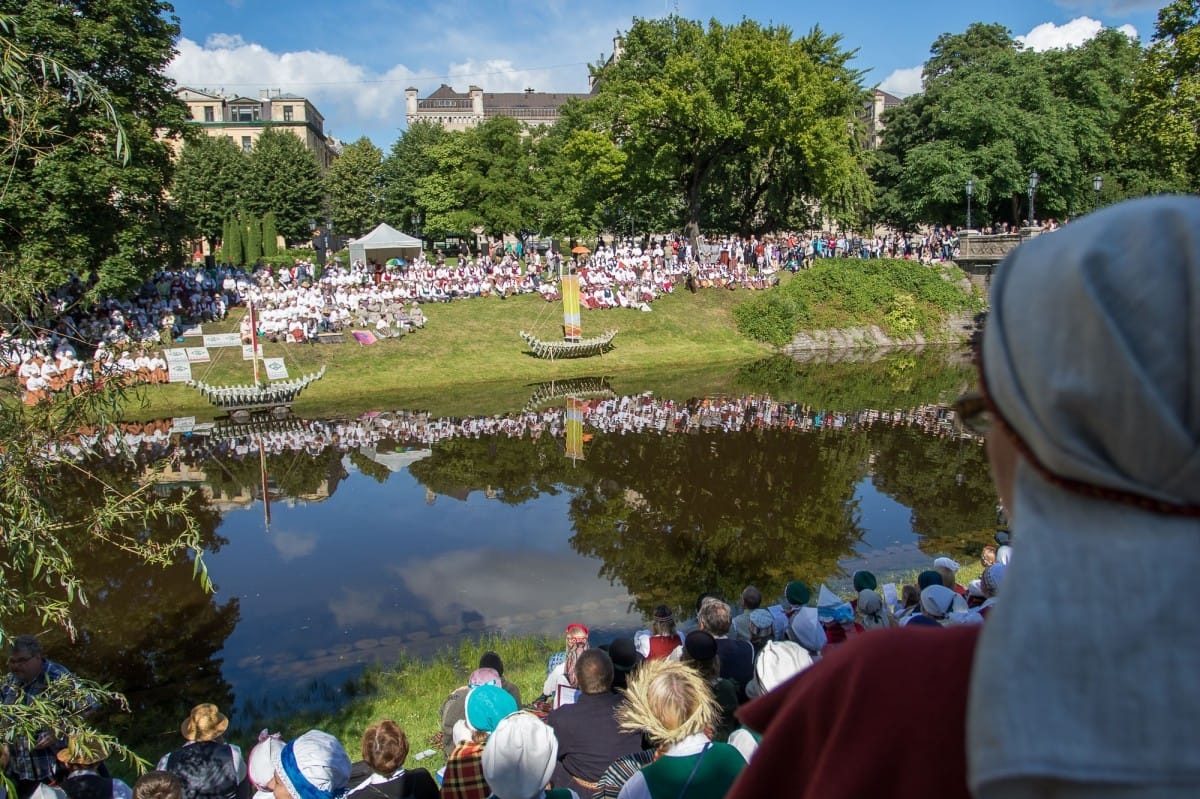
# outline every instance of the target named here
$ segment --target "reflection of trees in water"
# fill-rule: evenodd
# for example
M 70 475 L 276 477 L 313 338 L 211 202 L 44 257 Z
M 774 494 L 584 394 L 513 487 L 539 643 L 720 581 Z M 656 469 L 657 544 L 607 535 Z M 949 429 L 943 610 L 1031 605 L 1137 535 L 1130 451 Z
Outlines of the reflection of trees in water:
M 974 380 L 974 370 L 958 350 L 947 349 L 921 352 L 895 351 L 879 354 L 877 360 L 855 360 L 799 363 L 785 356 L 777 356 L 754 362 L 739 370 L 735 383 L 749 391 L 765 392 L 782 401 L 799 402 L 811 407 L 828 411 L 850 412 L 873 408 L 879 409 L 910 408 L 950 401 Z
M 574 468 L 565 456 L 562 442 L 548 435 L 543 435 L 533 439 L 493 435 L 479 438 L 463 438 L 446 441 L 434 446 L 431 457 L 409 464 L 409 473 L 428 489 L 445 496 L 461 496 L 464 491 L 491 489 L 498 500 L 507 504 L 517 505 L 536 498 L 541 494 L 557 495 L 560 485 L 580 485 L 586 481 L 587 469 L 585 463 Z
M 314 452 L 308 449 L 266 455 L 267 471 L 274 489 L 285 496 L 298 498 L 316 495 L 332 496 L 337 486 L 348 474 L 342 463 L 342 451 L 336 447 L 326 445 Z M 243 457 L 215 456 L 202 464 L 206 482 L 217 497 L 234 497 L 261 492 L 261 466 L 258 454 L 254 453 Z
M 42 640 L 49 656 L 84 676 L 106 684 L 127 696 L 132 714 L 109 708 L 98 722 L 103 730 L 114 733 L 145 756 L 156 756 L 179 742 L 178 725 L 192 705 L 209 700 L 228 707 L 233 698 L 230 686 L 221 675 L 221 661 L 217 656 L 239 620 L 239 606 L 236 597 L 221 604 L 194 579 L 192 559 L 183 551 L 165 569 L 146 566 L 139 558 L 115 547 L 97 545 L 81 523 L 79 535 L 67 545 L 92 602 L 73 611 L 79 635 L 73 645 L 59 628 L 48 629 Z M 82 523 L 101 503 L 100 485 L 80 470 L 66 467 L 48 472 L 47 479 L 64 498 L 59 505 L 64 516 Z M 216 553 L 227 541 L 215 533 L 221 516 L 198 491 L 186 499 L 200 529 L 202 546 L 206 553 Z M 142 471 L 128 463 L 86 463 L 111 488 L 128 493 L 135 492 Z M 179 532 L 162 519 L 157 526 L 146 529 L 127 524 L 125 532 L 149 543 L 166 542 Z M 21 629 L 35 631 L 41 627 L 35 619 L 27 619 Z M 183 493 L 176 488 L 167 499 L 180 499 Z
M 924 434 L 919 428 L 875 426 L 868 429 L 866 434 L 872 450 L 877 453 L 873 469 L 875 487 L 912 510 L 911 523 L 914 531 L 922 537 L 920 544 L 921 550 L 930 555 L 949 554 L 957 559 L 978 555 L 981 542 L 988 540 L 995 525 L 997 496 L 992 481 L 985 451 L 978 441 L 954 437 L 935 437 Z
M 847 555 L 862 534 L 853 497 L 855 485 L 866 473 L 867 449 L 864 437 L 834 433 L 798 433 L 778 430 L 672 436 L 645 435 L 597 438 L 588 450 L 588 468 L 594 479 L 572 500 L 570 513 L 577 531 L 571 543 L 582 554 L 603 559 L 602 574 L 627 586 L 643 613 L 659 602 L 690 609 L 699 590 L 711 590 L 733 598 L 748 584 L 756 584 L 771 597 L 789 580 L 797 578 L 818 582 L 837 569 L 837 560 Z

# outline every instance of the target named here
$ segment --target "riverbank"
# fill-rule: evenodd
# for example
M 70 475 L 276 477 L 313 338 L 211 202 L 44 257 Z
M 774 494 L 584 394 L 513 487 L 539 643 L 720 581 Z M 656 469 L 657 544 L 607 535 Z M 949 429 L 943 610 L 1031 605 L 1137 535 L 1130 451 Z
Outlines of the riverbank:
M 522 701 L 525 705 L 537 698 L 545 678 L 547 658 L 563 646 L 560 637 L 505 637 L 489 635 L 466 641 L 427 660 L 405 659 L 394 665 L 368 668 L 360 677 L 346 682 L 327 697 L 326 709 L 295 712 L 296 698 L 284 698 L 268 705 L 243 707 L 234 718 L 234 727 L 228 739 L 241 744 L 247 752 L 259 730 L 268 728 L 290 738 L 312 728 L 324 729 L 339 738 L 353 759 L 358 759 L 362 732 L 370 725 L 384 719 L 393 719 L 405 730 L 411 746 L 406 768 L 424 767 L 432 771 L 445 764 L 442 749 L 429 742 L 440 729 L 440 706 L 450 691 L 466 683 L 467 675 L 475 668 L 482 653 L 491 650 L 499 653 L 505 665 L 505 677 L 520 688 Z M 880 581 L 894 581 L 899 585 L 916 583 L 917 572 L 879 574 Z M 957 575 L 962 584 L 979 577 L 982 570 L 978 562 L 966 563 Z M 580 620 L 587 622 L 586 610 L 580 610 Z M 432 748 L 434 753 L 415 759 Z M 840 592 L 849 597 L 849 586 Z
M 437 415 L 468 415 L 496 408 L 496 387 L 538 383 L 586 376 L 681 372 L 728 362 L 732 366 L 771 353 L 771 348 L 740 335 L 733 320 L 733 309 L 750 298 L 753 292 L 709 289 L 692 294 L 681 290 L 655 301 L 649 313 L 631 309 L 583 310 L 582 319 L 585 337 L 613 327 L 619 331 L 612 351 L 594 358 L 548 361 L 533 357 L 519 335 L 522 329 L 547 340 L 561 337 L 562 304 L 548 303 L 537 295 L 469 300 L 425 305 L 426 327 L 409 335 L 364 346 L 353 341 L 339 344 L 264 344 L 265 357 L 283 357 L 293 377 L 328 367 L 325 377 L 305 390 L 293 410 L 304 416 L 325 416 L 372 410 L 379 406 L 423 408 Z M 143 418 L 162 416 L 212 416 L 215 412 L 193 389 L 177 384 L 144 387 L 129 414 Z M 193 364 L 193 376 L 210 383 L 250 383 L 250 367 L 235 349 L 212 350 L 213 364 Z M 205 325 L 205 332 L 237 332 L 240 309 L 220 324 Z

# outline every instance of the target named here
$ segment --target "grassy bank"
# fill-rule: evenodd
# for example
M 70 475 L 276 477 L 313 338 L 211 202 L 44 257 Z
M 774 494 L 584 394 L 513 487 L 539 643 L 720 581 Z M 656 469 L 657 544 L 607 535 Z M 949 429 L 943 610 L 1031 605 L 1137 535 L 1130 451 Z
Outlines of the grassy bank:
M 733 365 L 765 354 L 765 348 L 738 333 L 733 318 L 734 308 L 752 297 L 749 291 L 704 290 L 694 295 L 683 290 L 654 302 L 649 313 L 633 310 L 583 311 L 584 336 L 612 328 L 619 329 L 614 349 L 602 357 L 549 362 L 532 357 L 518 334 L 523 329 L 545 339 L 561 338 L 561 305 L 530 294 L 505 300 L 489 298 L 423 306 L 428 321 L 424 329 L 398 340 L 386 340 L 367 346 L 351 343 L 329 345 L 265 344 L 266 357 L 284 357 L 293 377 L 328 366 L 327 376 L 307 389 L 294 409 L 304 415 L 344 414 L 382 407 L 423 408 L 444 416 L 494 411 L 498 407 L 520 408 L 528 396 L 527 384 L 584 376 L 687 372 L 721 363 Z M 211 415 L 213 410 L 193 390 L 181 385 L 147 387 L 141 407 L 130 410 L 132 416 Z M 249 382 L 250 368 L 235 349 L 212 350 L 213 364 L 193 364 L 193 376 L 211 383 Z M 205 332 L 236 331 L 240 310 L 220 325 L 205 326 Z
M 375 667 L 339 688 L 325 710 L 295 712 L 295 702 L 284 698 L 270 705 L 246 707 L 240 714 L 240 727 L 229 737 L 249 748 L 257 732 L 265 726 L 290 738 L 312 728 L 323 729 L 338 737 L 354 759 L 358 759 L 362 732 L 370 725 L 383 719 L 393 719 L 405 730 L 410 742 L 409 768 L 422 767 L 434 770 L 445 764 L 441 748 L 430 744 L 431 737 L 440 730 L 440 705 L 451 691 L 464 684 L 484 651 L 493 650 L 500 654 L 505 664 L 505 677 L 519 687 L 524 704 L 538 698 L 545 676 L 547 658 L 563 645 L 558 637 L 507 637 L 489 636 L 477 641 L 465 641 L 456 649 L 447 650 L 431 660 L 406 660 L 391 667 Z M 916 584 L 917 572 L 878 574 L 880 583 Z M 977 561 L 964 564 L 957 577 L 964 584 L 979 577 L 981 569 Z M 435 753 L 417 762 L 415 755 L 432 748 Z M 839 593 L 848 597 L 852 591 L 846 585 Z

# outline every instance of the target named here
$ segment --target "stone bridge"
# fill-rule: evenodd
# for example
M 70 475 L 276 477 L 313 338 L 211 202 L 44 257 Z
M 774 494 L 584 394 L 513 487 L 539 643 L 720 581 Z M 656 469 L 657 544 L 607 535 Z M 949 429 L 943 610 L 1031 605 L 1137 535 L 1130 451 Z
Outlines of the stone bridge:
M 974 231 L 965 231 L 959 235 L 959 255 L 954 261 L 970 277 L 971 281 L 982 289 L 986 293 L 990 285 L 991 276 L 998 263 L 1012 250 L 1023 242 L 1037 235 L 1041 231 L 1036 227 L 1025 227 L 1015 233 L 991 235 L 984 235 Z

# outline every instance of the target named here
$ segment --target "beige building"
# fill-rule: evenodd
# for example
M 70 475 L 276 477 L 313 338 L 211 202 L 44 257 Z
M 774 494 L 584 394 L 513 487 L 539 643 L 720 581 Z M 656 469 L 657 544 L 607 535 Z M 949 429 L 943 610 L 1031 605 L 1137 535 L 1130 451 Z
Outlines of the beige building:
M 314 153 L 322 169 L 327 168 L 340 150 L 340 144 L 323 131 L 324 118 L 310 101 L 302 97 L 273 90 L 262 90 L 257 98 L 234 96 L 182 87 L 175 94 L 188 107 L 191 124 L 201 127 L 211 137 L 225 136 L 248 153 L 267 126 L 288 131 L 302 140 L 307 148 Z
M 407 121 L 409 125 L 422 120 L 434 122 L 450 131 L 462 131 L 476 126 L 487 119 L 499 116 L 514 117 L 530 127 L 553 124 L 559 117 L 561 107 L 573 98 L 586 98 L 589 94 L 575 93 L 545 93 L 527 89 L 523 92 L 509 93 L 484 92 L 480 87 L 471 85 L 466 93 L 456 92 L 451 86 L 443 85 L 425 99 L 418 99 L 418 89 L 410 87 L 405 92 Z
M 595 75 L 589 75 L 589 93 L 554 93 L 538 92 L 530 87 L 524 91 L 503 93 L 487 92 L 475 85 L 470 85 L 465 93 L 456 91 L 445 83 L 426 98 L 419 98 L 419 89 L 410 86 L 405 92 L 406 119 L 409 126 L 418 121 L 433 122 L 450 131 L 462 131 L 472 128 L 493 117 L 512 117 L 531 127 L 550 125 L 558 120 L 562 108 L 570 99 L 591 97 L 597 90 L 599 81 Z M 619 34 L 613 39 L 614 53 L 606 58 L 601 54 L 600 62 L 606 67 L 621 57 L 623 42 Z
M 884 111 L 902 103 L 902 99 L 876 88 L 872 93 L 872 99 L 864 105 L 863 118 L 866 125 L 866 145 L 868 149 L 879 149 L 885 127 L 882 118 Z

